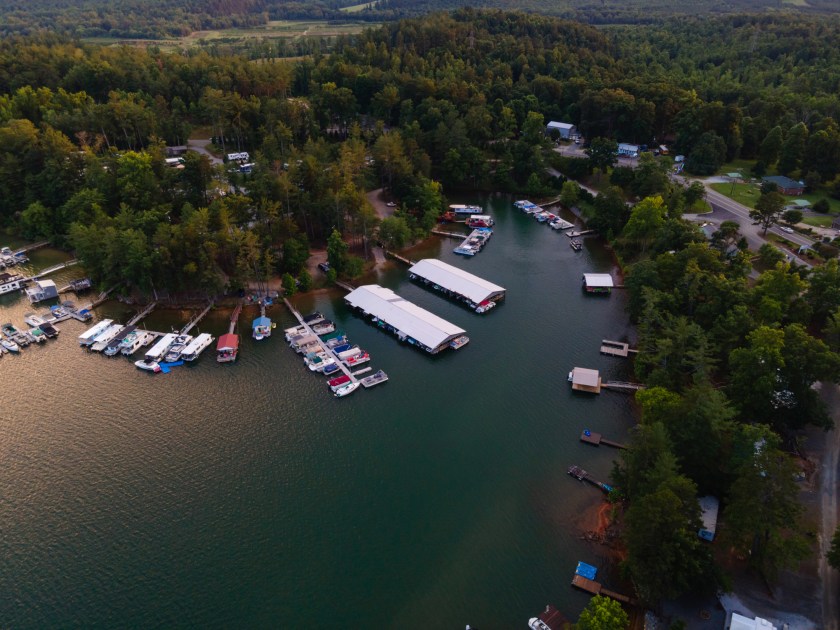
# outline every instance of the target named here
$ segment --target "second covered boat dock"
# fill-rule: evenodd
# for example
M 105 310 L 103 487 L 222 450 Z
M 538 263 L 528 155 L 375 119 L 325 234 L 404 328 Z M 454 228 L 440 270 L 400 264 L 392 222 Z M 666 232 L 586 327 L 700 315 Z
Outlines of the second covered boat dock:
M 413 265 L 409 270 L 409 277 L 442 292 L 448 296 L 464 302 L 478 313 L 483 313 L 494 307 L 497 303 L 505 298 L 506 290 L 502 287 L 485 280 L 475 275 L 436 259 L 423 259 Z

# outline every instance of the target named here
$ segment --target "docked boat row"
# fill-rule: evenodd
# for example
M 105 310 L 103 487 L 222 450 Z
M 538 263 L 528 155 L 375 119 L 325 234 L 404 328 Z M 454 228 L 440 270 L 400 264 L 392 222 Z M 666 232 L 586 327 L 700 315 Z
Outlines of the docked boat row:
M 14 273 L 0 273 L 0 295 L 24 289 L 25 283 L 24 278 L 20 274 Z
M 10 322 L 0 325 L 0 356 L 7 353 L 17 354 L 24 348 L 33 343 L 43 343 L 49 338 L 53 338 L 57 335 L 59 331 L 46 322 L 44 325 L 46 331 L 37 326 L 30 328 L 30 330 L 21 330 L 17 328 Z
M 539 222 L 546 223 L 554 230 L 565 230 L 574 227 L 574 224 L 567 221 L 555 214 L 547 211 L 535 204 L 527 200 L 520 200 L 513 203 L 516 208 L 533 217 Z
M 477 228 L 472 231 L 460 245 L 453 250 L 455 253 L 468 256 L 473 256 L 482 250 L 489 241 L 493 231 L 489 228 Z
M 23 264 L 29 261 L 28 257 L 23 252 L 15 253 L 8 247 L 2 247 L 0 250 L 0 269 L 6 269 L 21 264 Z

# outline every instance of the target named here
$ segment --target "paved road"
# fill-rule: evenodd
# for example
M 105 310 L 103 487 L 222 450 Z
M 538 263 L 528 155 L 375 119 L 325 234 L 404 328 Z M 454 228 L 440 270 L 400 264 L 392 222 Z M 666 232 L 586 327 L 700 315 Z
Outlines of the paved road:
M 211 139 L 189 139 L 187 142 L 187 147 L 192 150 L 200 154 L 205 155 L 210 159 L 211 164 L 215 165 L 222 164 L 224 160 L 222 160 L 211 153 L 207 150 L 207 146 L 211 143 Z

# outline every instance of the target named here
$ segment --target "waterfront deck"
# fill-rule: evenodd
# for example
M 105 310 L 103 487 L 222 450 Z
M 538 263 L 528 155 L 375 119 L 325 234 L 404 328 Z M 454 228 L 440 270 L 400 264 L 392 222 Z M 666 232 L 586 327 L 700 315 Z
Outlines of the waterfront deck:
M 627 449 L 626 445 L 604 438 L 600 433 L 589 431 L 588 429 L 584 429 L 581 434 L 580 441 L 595 446 L 600 446 L 601 444 L 619 449 Z
M 627 358 L 630 354 L 634 354 L 638 353 L 638 350 L 631 348 L 628 343 L 603 339 L 600 348 L 600 353 L 605 355 L 623 358 Z
M 612 490 L 611 486 L 595 479 L 585 470 L 575 465 L 573 465 L 568 468 L 567 473 L 580 481 L 589 483 L 601 489 L 604 493 L 609 494 Z
M 602 384 L 602 380 L 598 371 L 585 368 L 576 367 L 570 372 L 568 380 L 571 382 L 573 390 L 587 393 L 600 394 Z
M 601 385 L 604 388 L 625 393 L 634 393 L 637 391 L 645 389 L 645 385 L 637 383 L 618 381 L 607 381 Z
M 634 606 L 638 604 L 637 600 L 625 595 L 604 588 L 599 582 L 589 579 L 575 573 L 571 585 L 577 588 L 592 595 L 599 595 L 607 597 L 628 605 Z

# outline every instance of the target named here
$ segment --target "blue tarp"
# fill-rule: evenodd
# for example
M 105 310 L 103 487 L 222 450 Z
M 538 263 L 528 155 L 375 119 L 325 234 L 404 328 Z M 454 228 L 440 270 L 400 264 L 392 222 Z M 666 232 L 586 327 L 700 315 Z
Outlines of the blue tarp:
M 159 363 L 160 368 L 162 373 L 167 374 L 170 372 L 170 368 L 180 366 L 184 364 L 184 361 L 179 360 L 174 362 L 164 363 L 166 362 Z
M 595 580 L 597 572 L 597 568 L 591 565 L 587 564 L 583 562 L 578 562 L 576 570 L 576 574 L 591 580 Z

